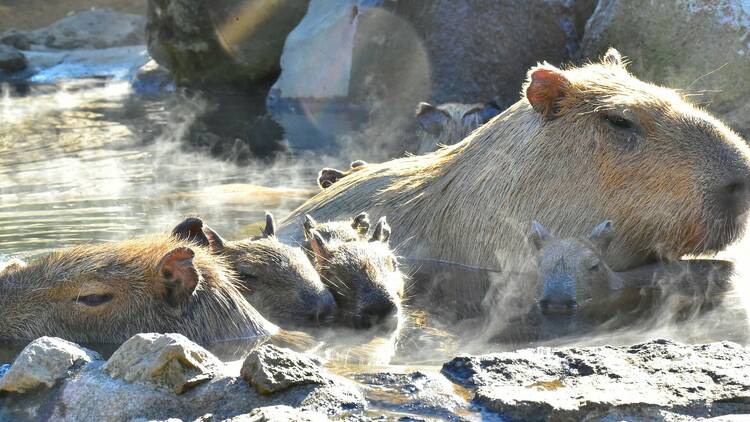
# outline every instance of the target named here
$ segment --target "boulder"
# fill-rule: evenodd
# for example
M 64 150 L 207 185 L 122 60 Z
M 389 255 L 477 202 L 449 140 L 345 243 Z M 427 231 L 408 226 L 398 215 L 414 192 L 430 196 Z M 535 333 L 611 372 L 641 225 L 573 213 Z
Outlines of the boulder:
M 708 0 L 669 2 L 657 2 L 645 0 L 601 0 L 586 26 L 581 51 L 584 57 L 595 57 L 604 53 L 609 46 L 614 46 L 631 61 L 630 70 L 640 78 L 683 90 L 698 104 L 704 105 L 746 136 L 750 136 L 750 80 L 747 76 L 750 68 L 750 3 L 746 0 Z
M 540 348 L 477 356 L 457 357 L 443 366 L 442 373 L 452 380 L 475 391 L 474 401 L 506 417 L 530 421 L 543 420 L 599 420 L 644 418 L 662 420 L 673 418 L 685 420 L 750 412 L 750 350 L 734 343 L 722 342 L 703 345 L 683 345 L 664 340 L 656 340 L 628 347 Z
M 32 45 L 44 46 L 48 48 L 69 50 L 74 49 L 96 49 L 127 46 L 145 44 L 145 17 L 138 15 L 118 12 L 108 9 L 95 9 L 74 14 L 58 21 L 47 27 L 27 32 L 22 32 L 11 30 L 0 36 L 2 43 L 19 42 L 28 49 Z
M 51 388 L 60 380 L 68 376 L 72 372 L 93 361 L 100 358 L 97 353 L 81 347 L 73 343 L 54 337 L 42 337 L 35 340 L 26 346 L 0 379 L 0 392 L 23 393 L 41 387 Z
M 272 394 L 296 386 L 311 384 L 325 384 L 329 382 L 321 371 L 319 364 L 309 357 L 301 353 L 271 345 L 264 345 L 252 351 L 245 360 L 241 369 L 241 376 L 261 394 Z
M 0 44 L 0 71 L 11 73 L 20 71 L 26 68 L 28 64 L 28 61 L 24 54 L 15 48 L 4 44 Z
M 102 368 L 113 378 L 121 378 L 128 382 L 142 382 L 168 388 L 176 394 L 181 394 L 193 387 L 209 380 L 222 369 L 223 364 L 212 354 L 180 334 L 136 334 L 120 346 Z
M 307 0 L 264 0 L 249 2 L 242 0 L 149 0 L 147 33 L 149 52 L 158 63 L 170 69 L 176 81 L 181 84 L 216 85 L 230 84 L 237 85 L 248 85 L 278 73 L 280 55 L 287 35 L 301 19 L 307 9 Z

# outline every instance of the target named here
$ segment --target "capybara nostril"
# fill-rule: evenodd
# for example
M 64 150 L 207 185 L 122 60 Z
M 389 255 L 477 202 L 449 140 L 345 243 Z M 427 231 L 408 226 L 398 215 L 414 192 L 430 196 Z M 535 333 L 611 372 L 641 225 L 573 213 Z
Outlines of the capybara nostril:
M 718 197 L 721 208 L 725 212 L 730 216 L 735 217 L 740 215 L 746 212 L 750 206 L 750 181 L 745 179 L 736 178 L 731 181 L 720 188 L 718 193 Z
M 376 325 L 380 325 L 391 320 L 397 313 L 397 306 L 392 300 L 383 299 L 369 304 L 360 311 L 355 324 L 358 328 L 369 328 Z
M 546 315 L 551 314 L 568 314 L 574 312 L 578 307 L 578 303 L 573 299 L 568 298 L 558 299 L 554 299 L 544 298 L 538 301 L 538 305 L 541 312 Z
M 336 311 L 336 303 L 331 293 L 327 292 L 320 296 L 316 305 L 313 310 L 312 314 L 310 316 L 313 322 L 318 324 L 329 323 L 334 320 Z

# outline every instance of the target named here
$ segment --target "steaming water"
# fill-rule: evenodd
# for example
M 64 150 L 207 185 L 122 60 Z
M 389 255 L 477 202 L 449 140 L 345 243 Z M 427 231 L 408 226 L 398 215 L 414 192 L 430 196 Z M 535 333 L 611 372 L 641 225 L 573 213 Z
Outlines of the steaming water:
M 341 165 L 341 159 L 310 154 L 284 154 L 274 161 L 253 161 L 240 167 L 185 147 L 183 140 L 194 119 L 210 106 L 198 98 L 172 94 L 157 98 L 134 97 L 127 83 L 105 83 L 97 81 L 77 81 L 54 86 L 33 86 L 29 93 L 16 94 L 12 88 L 3 86 L 0 104 L 0 261 L 14 255 L 27 259 L 54 249 L 89 242 L 111 241 L 154 232 L 167 232 L 185 215 L 199 215 L 226 237 L 235 238 L 257 233 L 257 225 L 266 210 L 282 217 L 314 192 L 315 172 L 323 165 Z M 498 342 L 465 327 L 496 327 L 504 321 L 471 322 L 456 326 L 441 322 L 428 312 L 412 309 L 401 333 L 390 335 L 322 335 L 328 343 L 315 352 L 328 359 L 333 370 L 348 375 L 377 370 L 390 363 L 385 369 L 400 372 L 424 363 L 433 372 L 448 358 L 462 352 L 492 352 L 539 344 L 553 345 L 631 343 L 661 336 L 688 342 L 704 342 L 724 339 L 748 343 L 746 266 L 748 243 L 744 242 L 724 254 L 738 263 L 736 288 L 719 308 L 675 321 L 668 305 L 661 313 L 624 328 L 605 325 L 603 329 L 575 332 L 541 341 Z M 19 347 L 0 345 L 0 363 L 10 361 Z M 510 293 L 505 303 L 501 297 L 493 318 L 513 302 Z M 347 119 L 347 115 L 338 110 L 335 119 Z M 239 344 L 229 345 L 228 349 L 246 350 Z M 346 337 L 347 343 L 329 344 Z M 338 122 L 347 128 L 351 122 Z

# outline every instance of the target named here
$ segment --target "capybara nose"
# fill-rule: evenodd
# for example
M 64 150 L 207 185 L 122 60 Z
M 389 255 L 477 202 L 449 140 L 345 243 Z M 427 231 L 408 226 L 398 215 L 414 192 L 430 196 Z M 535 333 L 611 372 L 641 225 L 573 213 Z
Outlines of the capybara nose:
M 578 306 L 577 302 L 573 299 L 567 299 L 557 300 L 546 298 L 539 300 L 538 304 L 541 312 L 546 315 L 563 314 L 569 314 L 574 312 Z
M 325 294 L 321 295 L 315 306 L 311 315 L 312 321 L 316 324 L 330 323 L 334 320 L 336 311 L 336 304 L 334 299 L 330 292 L 326 291 Z
M 383 325 L 383 328 L 391 328 L 392 324 L 397 323 L 397 305 L 392 301 L 386 300 L 382 300 L 369 304 L 363 308 L 355 320 L 355 324 L 356 328 L 370 328 L 376 325 Z
M 746 178 L 735 178 L 721 187 L 718 193 L 718 197 L 721 208 L 731 217 L 736 217 L 746 212 L 750 206 L 750 181 Z

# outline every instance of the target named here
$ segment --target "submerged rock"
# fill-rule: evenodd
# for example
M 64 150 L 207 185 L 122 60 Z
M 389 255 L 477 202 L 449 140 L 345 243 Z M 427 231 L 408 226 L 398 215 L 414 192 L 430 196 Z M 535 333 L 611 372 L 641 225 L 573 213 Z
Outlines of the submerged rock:
M 221 369 L 222 363 L 208 351 L 179 334 L 137 334 L 121 345 L 102 368 L 113 378 L 121 378 L 129 382 L 143 382 L 168 388 L 176 394 L 182 394 L 190 388 L 209 380 Z
M 442 371 L 448 378 L 475 391 L 474 400 L 488 409 L 510 418 L 533 421 L 538 420 L 607 420 L 612 417 L 625 419 L 642 418 L 664 420 L 667 414 L 689 420 L 693 418 L 750 412 L 750 349 L 728 342 L 722 342 L 703 345 L 683 345 L 664 340 L 656 340 L 628 347 L 563 348 L 559 349 L 541 348 L 477 356 L 458 357 L 445 364 Z
M 683 90 L 697 103 L 705 106 L 735 128 L 750 136 L 750 79 L 747 74 L 750 67 L 750 3 L 746 0 L 709 0 L 666 2 L 642 0 L 600 0 L 586 27 L 581 49 L 584 57 L 594 57 L 604 53 L 609 46 L 614 46 L 631 61 L 630 70 L 640 78 Z
M 15 48 L 4 44 L 0 44 L 0 71 L 4 71 L 10 73 L 21 71 L 27 67 L 28 61 L 24 54 L 19 51 Z
M 42 337 L 35 340 L 25 347 L 0 379 L 0 392 L 22 393 L 40 387 L 51 388 L 60 380 L 70 375 L 74 371 L 94 360 L 100 358 L 97 353 L 83 348 L 73 343 L 55 337 Z

